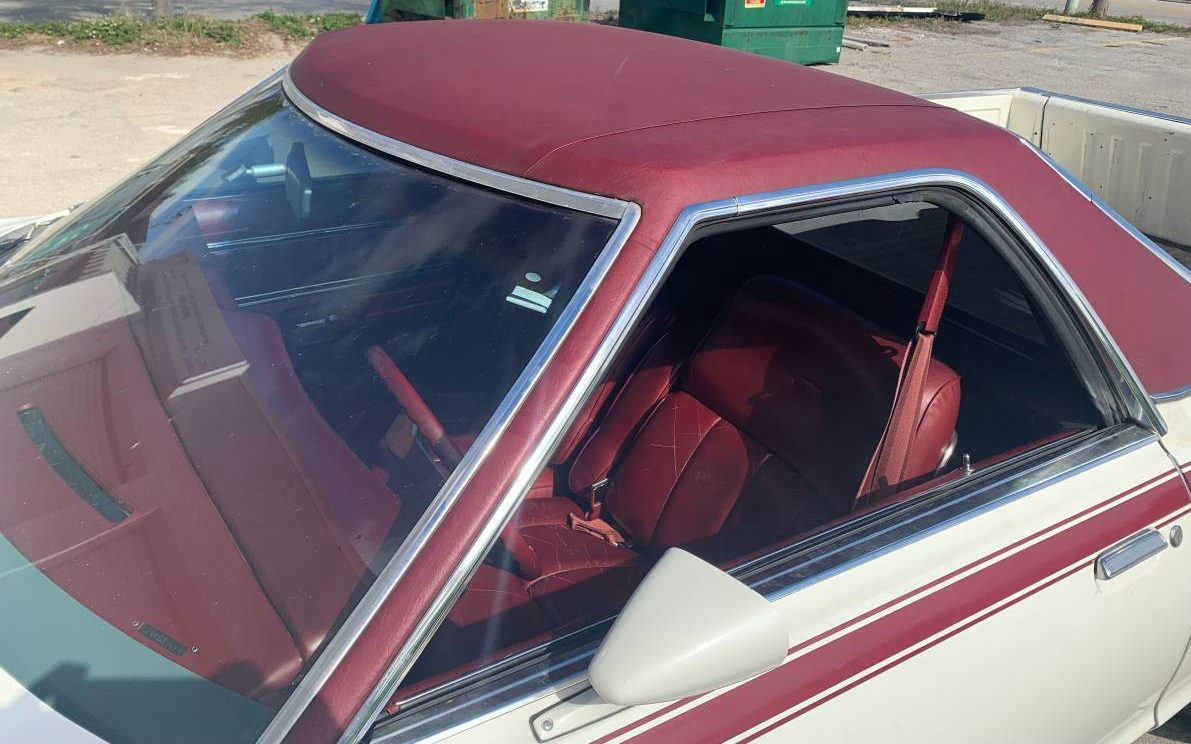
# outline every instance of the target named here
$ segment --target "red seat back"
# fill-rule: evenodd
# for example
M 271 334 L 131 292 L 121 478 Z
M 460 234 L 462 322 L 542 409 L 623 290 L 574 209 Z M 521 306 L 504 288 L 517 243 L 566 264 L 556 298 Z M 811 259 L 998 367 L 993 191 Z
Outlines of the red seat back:
M 572 485 L 576 474 L 596 472 L 612 451 L 620 452 L 606 502 L 610 515 L 648 553 L 706 538 L 746 520 L 798 530 L 846 512 L 888 415 L 904 345 L 870 329 L 851 312 L 798 285 L 772 276 L 749 280 L 726 307 L 678 376 L 672 359 L 644 365 L 633 374 L 603 422 L 574 462 Z M 933 473 L 953 436 L 959 401 L 959 377 L 936 359 L 929 374 L 917 441 L 906 480 Z

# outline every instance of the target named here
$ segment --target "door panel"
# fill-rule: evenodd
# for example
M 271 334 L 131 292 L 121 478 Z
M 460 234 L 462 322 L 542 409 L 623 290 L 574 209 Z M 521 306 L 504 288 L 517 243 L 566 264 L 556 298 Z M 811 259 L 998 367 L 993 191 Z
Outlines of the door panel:
M 1191 605 L 1170 589 L 1191 579 L 1187 550 L 1169 550 L 1109 581 L 1097 580 L 1093 565 L 1098 554 L 1145 528 L 1165 524 L 1188 509 L 1187 492 L 1160 446 L 1151 442 L 796 593 L 781 602 L 791 620 L 794 649 L 786 665 L 647 732 L 659 738 L 795 738 L 808 741 L 1038 740 L 1084 742 L 1128 737 L 1153 726 L 1153 705 L 1177 664 L 1191 620 Z M 822 607 L 838 608 L 829 624 L 805 616 Z
M 1096 556 L 1142 530 L 1155 527 L 1165 536 L 1174 520 L 1184 522 L 1191 506 L 1186 489 L 1159 443 L 1150 438 L 914 541 L 774 600 L 790 623 L 791 655 L 783 666 L 744 683 L 686 701 L 626 709 L 554 741 L 936 741 L 1127 741 L 1154 725 L 1154 705 L 1179 663 L 1191 624 L 1191 604 L 1178 589 L 1191 583 L 1191 544 L 1166 549 L 1107 580 L 1096 578 Z M 501 737 L 530 738 L 530 718 L 582 688 L 571 682 L 538 699 L 456 733 L 457 741 L 491 741 Z

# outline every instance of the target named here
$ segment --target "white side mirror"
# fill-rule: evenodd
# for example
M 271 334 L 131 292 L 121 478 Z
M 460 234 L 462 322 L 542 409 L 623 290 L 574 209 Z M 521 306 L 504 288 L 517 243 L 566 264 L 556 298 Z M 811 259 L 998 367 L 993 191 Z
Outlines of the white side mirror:
M 780 665 L 788 651 L 788 631 L 784 619 L 761 595 L 719 569 L 682 550 L 672 547 L 663 555 L 631 597 L 588 667 L 591 685 L 603 700 L 620 706 L 663 702 L 706 692 L 749 678 Z

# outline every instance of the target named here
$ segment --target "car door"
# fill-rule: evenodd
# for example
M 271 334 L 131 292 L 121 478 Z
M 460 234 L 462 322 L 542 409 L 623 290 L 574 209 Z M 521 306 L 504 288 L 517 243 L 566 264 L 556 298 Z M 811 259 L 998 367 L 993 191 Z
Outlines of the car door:
M 448 690 L 445 701 L 380 724 L 373 741 L 443 738 L 455 741 L 531 740 L 568 742 L 657 741 L 966 741 L 1129 742 L 1156 724 L 1155 707 L 1179 667 L 1191 630 L 1191 599 L 1180 589 L 1191 583 L 1191 552 L 1176 534 L 1191 527 L 1191 495 L 1160 435 L 1168 426 L 1137 391 L 1113 387 L 1105 376 L 1103 393 L 1134 412 L 1094 427 L 1075 427 L 962 467 L 887 506 L 852 517 L 784 548 L 732 568 L 733 574 L 769 600 L 788 624 L 789 654 L 779 667 L 721 689 L 662 704 L 614 706 L 593 697 L 583 672 L 597 641 L 517 658 L 479 684 Z M 1093 315 L 1089 313 L 1087 350 L 1131 376 Z M 904 183 L 893 178 L 855 188 L 875 190 Z M 957 178 L 915 174 L 913 186 L 928 181 Z M 1074 367 L 1068 385 L 1081 385 Z
M 1166 547 L 1170 527 L 1187 522 L 1188 495 L 1156 438 L 1132 429 L 1097 437 L 1052 463 L 1060 472 L 1025 477 L 1019 486 L 980 487 L 974 479 L 971 500 L 991 499 L 974 515 L 953 524 L 941 523 L 927 535 L 812 584 L 779 589 L 781 577 L 760 584 L 789 621 L 791 654 L 781 667 L 731 689 L 656 710 L 644 722 L 615 729 L 614 739 L 670 741 L 1041 741 L 1131 741 L 1154 725 L 1154 703 L 1175 670 L 1191 615 L 1191 606 L 1176 588 L 1191 579 L 1189 551 Z M 1130 538 L 1135 554 L 1108 575 L 1096 561 Z
M 1178 666 L 1191 622 L 1191 602 L 1177 588 L 1191 583 L 1191 549 L 1169 543 L 1170 528 L 1191 529 L 1189 493 L 1155 434 L 1126 425 L 1077 439 L 1059 452 L 1011 473 L 971 473 L 943 503 L 815 549 L 745 579 L 775 604 L 789 624 L 789 656 L 780 667 L 725 689 L 665 704 L 617 708 L 591 700 L 579 660 L 556 659 L 542 666 L 532 681 L 503 679 L 473 696 L 475 719 L 457 709 L 449 741 L 537 740 L 567 742 L 873 741 L 890 742 L 965 741 L 1130 742 L 1155 725 L 1155 704 Z M 376 741 L 397 741 L 443 723 L 416 717 L 407 728 L 380 729 Z M 517 698 L 537 685 L 536 696 Z

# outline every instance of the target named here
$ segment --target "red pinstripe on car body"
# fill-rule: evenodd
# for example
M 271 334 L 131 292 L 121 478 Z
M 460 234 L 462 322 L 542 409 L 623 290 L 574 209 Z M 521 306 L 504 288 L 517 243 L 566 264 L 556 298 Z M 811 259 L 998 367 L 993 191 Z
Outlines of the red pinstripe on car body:
M 1098 552 L 1150 525 L 1166 525 L 1191 511 L 1185 484 L 1172 470 L 1071 516 L 883 604 L 791 648 L 786 664 L 722 694 L 713 694 L 694 706 L 657 724 L 659 720 L 693 703 L 697 697 L 677 701 L 598 739 L 597 744 L 619 739 L 630 741 L 723 741 L 766 723 L 743 740 L 750 741 L 1077 572 L 1091 567 Z

